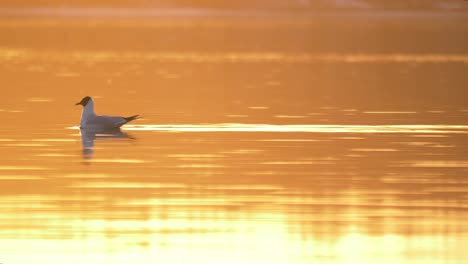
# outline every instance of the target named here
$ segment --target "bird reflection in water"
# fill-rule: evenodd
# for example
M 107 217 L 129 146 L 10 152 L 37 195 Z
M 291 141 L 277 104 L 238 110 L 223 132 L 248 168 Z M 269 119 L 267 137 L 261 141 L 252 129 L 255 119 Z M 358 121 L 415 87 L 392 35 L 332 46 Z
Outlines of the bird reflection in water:
M 80 131 L 83 150 L 83 158 L 86 160 L 91 160 L 93 157 L 95 140 L 118 139 L 124 138 L 135 139 L 126 133 L 122 132 L 120 128 L 104 129 L 97 130 L 95 129 L 89 129 L 81 128 Z

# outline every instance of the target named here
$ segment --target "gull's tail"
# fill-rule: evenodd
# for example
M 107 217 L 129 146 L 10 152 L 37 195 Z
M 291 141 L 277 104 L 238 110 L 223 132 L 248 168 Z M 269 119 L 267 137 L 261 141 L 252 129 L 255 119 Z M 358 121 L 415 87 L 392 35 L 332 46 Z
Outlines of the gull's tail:
M 126 124 L 127 123 L 139 118 L 139 115 L 133 115 L 135 116 L 125 117 L 123 118 L 126 120 Z

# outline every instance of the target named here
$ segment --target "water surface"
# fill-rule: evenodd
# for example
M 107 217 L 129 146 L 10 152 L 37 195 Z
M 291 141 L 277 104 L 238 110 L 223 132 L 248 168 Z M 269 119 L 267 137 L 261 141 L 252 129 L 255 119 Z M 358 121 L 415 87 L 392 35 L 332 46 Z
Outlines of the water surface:
M 461 16 L 407 21 L 406 31 L 402 31 L 400 22 L 386 20 L 372 26 L 358 18 L 348 18 L 346 26 L 333 20 L 282 19 L 270 21 L 268 17 L 252 21 L 212 19 L 186 20 L 156 19 L 133 20 L 118 18 L 112 20 L 44 18 L 4 18 L 0 23 L 0 80 L 2 88 L 0 143 L 2 157 L 0 161 L 0 263 L 194 263 L 464 263 L 468 258 L 464 245 L 468 244 L 468 178 L 468 134 L 466 94 L 468 46 L 456 41 L 468 30 L 460 24 Z M 97 113 L 144 116 L 116 133 L 85 133 L 77 128 L 81 109 L 73 104 L 86 95 L 94 96 Z M 385 33 L 393 37 L 387 46 L 378 36 Z M 344 33 L 359 36 L 348 41 Z

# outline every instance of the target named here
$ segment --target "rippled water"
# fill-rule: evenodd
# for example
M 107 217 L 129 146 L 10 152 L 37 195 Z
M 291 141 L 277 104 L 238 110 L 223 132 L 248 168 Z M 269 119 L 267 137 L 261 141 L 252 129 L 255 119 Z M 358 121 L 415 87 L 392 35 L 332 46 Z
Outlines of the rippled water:
M 244 21 L 194 23 L 162 21 L 151 22 L 117 21 L 89 25 L 84 21 L 66 21 L 62 24 L 24 21 L 16 25 L 6 20 L 0 22 L 0 32 L 17 29 L 15 37 L 1 37 L 0 68 L 2 90 L 0 140 L 1 157 L 0 162 L 0 263 L 11 263 L 302 263 L 464 263 L 468 258 L 465 248 L 468 243 L 468 159 L 468 108 L 465 89 L 468 52 L 457 45 L 431 46 L 445 32 L 466 32 L 453 21 L 430 31 L 433 36 L 429 52 L 408 51 L 403 40 L 390 53 L 377 43 L 362 51 L 337 47 L 325 52 L 313 44 L 313 34 L 322 32 L 309 22 L 252 22 L 251 27 Z M 80 108 L 73 105 L 85 95 L 94 96 L 97 113 L 126 115 L 141 114 L 142 118 L 113 133 L 97 133 L 78 130 Z M 333 25 L 338 32 L 351 32 L 372 38 L 377 34 L 363 23 L 354 21 L 350 28 Z M 423 42 L 427 27 L 418 23 L 410 27 L 416 39 Z M 394 24 L 385 22 L 380 29 L 394 35 Z M 175 43 L 173 48 L 150 46 L 163 41 Z M 150 40 L 148 46 L 140 47 L 135 38 Z M 223 39 L 232 41 L 222 49 Z M 278 43 L 269 43 L 273 32 L 274 36 Z M 200 34 L 183 35 L 196 29 Z M 177 38 L 171 40 L 168 27 Z

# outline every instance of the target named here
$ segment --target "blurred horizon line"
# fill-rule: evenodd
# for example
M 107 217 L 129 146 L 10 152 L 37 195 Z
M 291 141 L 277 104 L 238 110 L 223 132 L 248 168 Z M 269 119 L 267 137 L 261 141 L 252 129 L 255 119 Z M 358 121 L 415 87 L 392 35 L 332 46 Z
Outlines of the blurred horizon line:
M 256 17 L 260 18 L 265 17 L 283 17 L 310 18 L 333 17 L 337 16 L 344 17 L 384 18 L 407 17 L 416 18 L 435 17 L 459 17 L 468 18 L 468 13 L 463 10 L 448 10 L 412 10 L 378 9 L 337 9 L 305 9 L 301 10 L 295 9 L 280 9 L 258 8 L 234 9 L 224 9 L 204 7 L 89 7 L 83 6 L 63 7 L 65 6 L 55 7 L 44 6 L 36 7 L 0 7 L 0 19 L 5 19 L 13 17 L 73 17 L 77 18 L 98 17 L 114 18 L 137 17 L 149 18 L 166 17 L 192 17 L 190 18 L 205 17 L 233 17 Z

